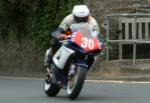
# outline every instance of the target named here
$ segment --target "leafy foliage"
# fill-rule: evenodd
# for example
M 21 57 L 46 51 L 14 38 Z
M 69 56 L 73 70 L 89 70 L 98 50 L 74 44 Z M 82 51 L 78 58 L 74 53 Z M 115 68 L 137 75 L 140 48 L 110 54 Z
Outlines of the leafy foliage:
M 51 40 L 50 34 L 52 31 L 52 30 L 56 29 L 59 24 L 63 18 L 71 12 L 73 5 L 83 3 L 83 0 L 0 0 L 0 38 L 1 38 L 7 41 L 11 39 L 21 42 L 24 38 L 27 38 L 32 40 L 36 49 L 40 54 L 44 52 L 47 47 L 48 49 L 49 43 L 50 38 Z

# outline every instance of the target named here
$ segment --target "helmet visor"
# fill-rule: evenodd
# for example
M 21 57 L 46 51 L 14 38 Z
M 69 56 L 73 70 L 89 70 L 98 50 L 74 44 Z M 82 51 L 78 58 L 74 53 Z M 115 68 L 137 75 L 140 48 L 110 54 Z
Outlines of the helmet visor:
M 88 17 L 90 16 L 83 17 L 80 17 L 74 16 L 74 19 L 76 23 L 87 22 L 88 21 Z

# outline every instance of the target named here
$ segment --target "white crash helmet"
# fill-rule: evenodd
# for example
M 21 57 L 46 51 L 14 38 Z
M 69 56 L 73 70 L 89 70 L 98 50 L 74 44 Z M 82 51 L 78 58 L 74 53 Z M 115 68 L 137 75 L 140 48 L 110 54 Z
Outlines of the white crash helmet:
M 87 6 L 85 5 L 75 5 L 73 8 L 72 13 L 74 17 L 74 20 L 78 23 L 83 22 L 87 22 L 89 17 L 90 12 Z

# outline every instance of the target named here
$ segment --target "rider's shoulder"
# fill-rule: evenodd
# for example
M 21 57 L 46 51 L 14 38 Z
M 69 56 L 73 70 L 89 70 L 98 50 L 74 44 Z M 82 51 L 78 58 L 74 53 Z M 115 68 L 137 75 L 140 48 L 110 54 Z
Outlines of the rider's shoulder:
M 89 20 L 91 20 L 91 21 L 96 19 L 92 16 L 90 14 L 89 16 Z
M 73 16 L 74 15 L 70 14 L 66 16 L 65 19 L 66 20 L 68 21 L 73 20 Z
M 88 22 L 92 24 L 93 24 L 97 23 L 96 19 L 92 16 L 90 14 Z

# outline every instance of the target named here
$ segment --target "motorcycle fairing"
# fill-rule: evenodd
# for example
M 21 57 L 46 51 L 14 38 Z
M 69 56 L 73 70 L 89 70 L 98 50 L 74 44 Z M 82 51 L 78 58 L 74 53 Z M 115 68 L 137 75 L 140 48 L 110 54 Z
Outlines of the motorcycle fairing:
M 75 51 L 72 50 L 64 46 L 60 47 L 58 51 L 57 51 L 53 57 L 53 60 L 56 66 L 60 69 L 64 69 L 64 67 L 68 59 Z
M 89 66 L 85 61 L 84 61 L 76 61 L 76 65 L 86 67 L 88 70 Z

